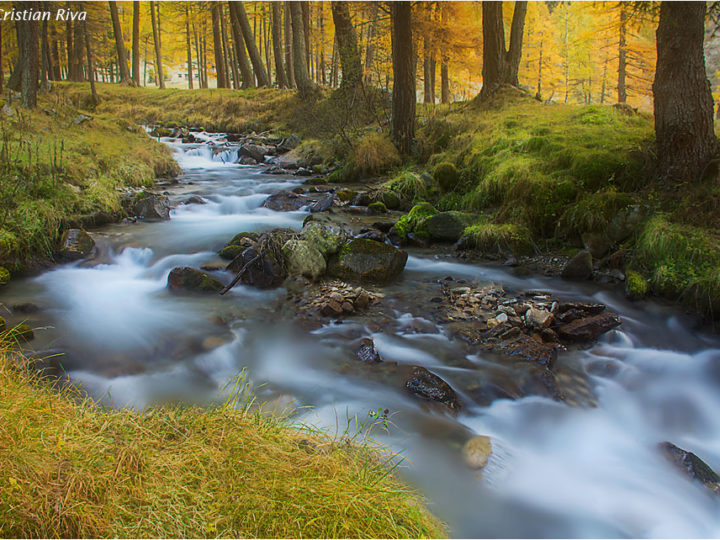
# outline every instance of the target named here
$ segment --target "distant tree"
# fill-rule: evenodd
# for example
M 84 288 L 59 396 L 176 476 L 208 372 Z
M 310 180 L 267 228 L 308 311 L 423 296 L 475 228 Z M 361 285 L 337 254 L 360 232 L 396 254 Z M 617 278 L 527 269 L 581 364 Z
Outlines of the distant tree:
M 229 1 L 228 5 L 231 21 L 231 25 L 233 37 L 235 44 L 235 49 L 238 65 L 240 69 L 242 82 L 240 86 L 244 89 L 255 86 L 255 79 L 246 52 L 245 42 L 239 19 L 237 15 L 237 2 Z
M 136 0 L 133 3 L 132 43 L 132 79 L 136 87 L 140 85 L 140 2 Z M 84 26 L 84 32 L 88 31 Z
M 132 84 L 132 80 L 129 71 L 127 59 L 127 54 L 124 43 L 119 17 L 117 3 L 111 0 L 107 3 L 109 4 L 116 47 L 118 67 L 119 67 L 120 81 L 125 84 Z
M 95 106 L 99 103 L 99 98 L 96 90 L 92 54 L 90 43 L 89 33 L 88 33 L 86 21 L 81 21 L 87 60 L 88 78 L 90 83 L 92 101 Z
M 660 17 L 656 35 L 657 43 L 657 62 L 655 78 L 653 85 L 655 128 L 657 148 L 657 175 L 662 182 L 675 185 L 685 182 L 697 181 L 718 151 L 718 142 L 714 132 L 713 119 L 713 102 L 710 85 L 706 73 L 704 51 L 704 22 L 706 10 L 706 2 L 678 1 L 662 1 L 660 9 Z
M 294 70 L 294 63 L 292 41 L 292 16 L 290 6 L 290 2 L 285 2 L 284 32 L 285 46 L 285 60 L 286 72 L 289 88 L 296 88 Z
M 213 37 L 214 53 L 216 72 L 217 88 L 225 88 L 229 87 L 227 75 L 225 71 L 225 65 L 220 24 L 221 13 L 220 15 L 221 3 L 213 2 L 211 10 Z
M 192 51 L 190 33 L 190 23 L 189 2 L 184 2 L 185 21 L 186 43 L 187 67 L 188 89 L 193 89 L 193 80 L 192 57 Z
M 235 11 L 243 36 L 245 43 L 259 86 L 270 86 L 269 78 L 256 44 L 243 3 L 244 2 L 230 2 L 235 5 Z
M 481 92 L 481 98 L 486 99 L 496 92 L 499 87 L 505 84 L 518 85 L 518 75 L 520 62 L 522 54 L 522 44 L 525 18 L 527 10 L 527 1 L 516 1 L 511 26 L 510 45 L 506 51 L 502 7 L 502 1 L 484 1 L 482 5 L 483 29 L 483 86 Z
M 347 2 L 339 1 L 333 1 L 331 5 L 332 13 L 341 65 L 342 75 L 340 89 L 347 90 L 355 89 L 361 86 L 363 82 L 363 72 L 356 34 L 350 14 Z
M 288 88 L 288 83 L 283 62 L 282 19 L 282 6 L 280 2 L 272 2 L 272 36 L 273 52 L 277 81 L 280 88 Z
M 412 11 L 410 2 L 396 1 L 390 3 L 391 19 L 392 28 L 391 37 L 393 76 L 392 103 L 392 138 L 402 154 L 411 154 L 415 131 L 415 114 L 416 106 L 415 83 L 415 61 L 413 48 L 412 27 Z
M 296 1 L 289 2 L 291 15 L 293 60 L 294 76 L 298 92 L 303 99 L 313 98 L 317 96 L 319 90 L 317 86 L 311 79 L 309 74 L 306 53 L 305 33 L 304 28 L 302 8 L 302 2 Z
M 152 27 L 154 44 L 156 56 L 156 62 L 155 69 L 159 88 L 164 89 L 165 88 L 162 64 L 161 37 L 159 23 L 159 4 L 158 7 L 158 16 L 156 16 L 155 7 L 156 2 L 151 0 L 150 4 L 151 22 Z
M 18 21 L 18 41 L 22 43 L 21 52 L 19 59 L 21 101 L 25 107 L 34 108 L 37 106 L 38 79 L 39 75 L 38 26 L 38 21 L 29 21 Z M 34 1 L 27 1 L 25 2 L 18 2 L 18 9 L 33 10 L 39 9 L 38 2 Z

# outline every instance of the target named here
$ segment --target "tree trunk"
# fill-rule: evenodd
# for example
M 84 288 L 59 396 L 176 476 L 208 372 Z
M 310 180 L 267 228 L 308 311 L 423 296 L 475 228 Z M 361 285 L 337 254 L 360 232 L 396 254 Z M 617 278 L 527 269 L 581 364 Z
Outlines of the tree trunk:
M 209 88 L 207 58 L 207 41 L 205 29 L 205 25 L 203 23 L 203 31 L 201 41 L 202 64 L 203 76 L 203 88 Z
M 162 64 L 162 59 L 159 24 L 159 16 L 156 17 L 155 8 L 155 1 L 150 1 L 151 21 L 155 48 L 156 64 L 156 75 L 159 88 L 164 89 L 165 88 Z
M 192 52 L 190 34 L 190 19 L 189 12 L 188 3 L 185 3 L 185 20 L 186 38 L 187 60 L 187 67 L 188 87 L 191 91 L 193 88 L 193 80 L 192 57 Z
M 220 24 L 223 47 L 223 56 L 226 76 L 226 80 L 228 88 L 238 89 L 239 86 L 237 66 L 233 59 L 233 54 L 228 37 L 225 21 L 226 21 L 223 5 L 221 3 L 220 12 Z M 232 87 L 230 80 L 232 77 Z
M 482 71 L 483 85 L 481 91 L 481 99 L 489 99 L 505 81 L 505 44 L 501 1 L 484 1 L 482 5 L 483 49 L 483 64 Z
M 698 181 L 710 161 L 718 152 L 718 143 L 714 133 L 713 118 L 713 103 L 710 85 L 706 75 L 703 40 L 706 6 L 705 2 L 675 2 L 665 1 L 661 3 L 659 24 L 656 32 L 657 46 L 657 59 L 655 79 L 653 85 L 655 124 L 658 162 L 657 173 L 660 180 L 674 185 Z
M 67 80 L 73 81 L 77 81 L 77 76 L 74 70 L 75 64 L 73 57 L 73 34 L 72 21 L 68 18 L 65 22 L 65 38 L 67 61 Z M 70 10 L 71 6 L 70 2 L 66 2 L 66 9 Z
M 506 55 L 506 62 L 505 83 L 515 86 L 519 86 L 519 78 L 518 80 L 519 67 L 522 55 L 522 47 L 525 21 L 527 10 L 527 1 L 516 1 L 515 4 L 511 26 L 510 42 L 509 49 Z
M 341 1 L 333 1 L 331 5 L 333 19 L 337 41 L 342 73 L 341 89 L 346 90 L 356 89 L 362 85 L 363 76 L 361 60 L 355 30 L 350 15 L 348 3 Z
M 301 1 L 300 4 L 302 12 L 303 31 L 304 35 L 305 51 L 305 57 L 308 71 L 309 73 L 310 67 L 310 14 L 309 1 Z
M 0 25 L 0 95 L 4 90 L 4 80 L 3 59 L 3 47 L 2 25 Z
M 288 83 L 283 65 L 282 36 L 282 23 L 281 4 L 278 2 L 272 2 L 272 36 L 273 52 L 278 85 L 282 88 L 288 88 Z
M 538 71 L 537 86 L 536 99 L 542 99 L 542 79 L 543 57 L 543 39 L 541 35 L 539 46 L 539 54 Z
M 426 35 L 423 41 L 423 103 L 428 104 L 433 103 L 431 85 L 431 57 L 429 40 Z
M 50 62 L 49 47 L 47 33 L 48 35 L 48 21 L 43 19 L 41 30 L 41 60 L 40 89 L 47 89 L 48 85 L 49 73 L 51 69 Z
M 129 84 L 132 82 L 127 61 L 127 54 L 123 39 L 122 31 L 119 19 L 117 4 L 115 1 L 110 0 L 109 3 L 111 16 L 116 47 L 121 83 Z
M 626 103 L 627 98 L 626 87 L 626 61 L 627 51 L 626 46 L 627 18 L 627 14 L 625 6 L 621 4 L 620 7 L 620 23 L 618 49 L 618 81 L 617 85 L 618 97 L 618 103 Z
M 365 56 L 364 75 L 364 81 L 365 85 L 370 85 L 372 78 L 372 72 L 374 64 L 375 46 L 375 41 L 374 43 L 377 22 L 378 4 L 377 0 L 371 3 L 371 8 L 369 20 L 369 26 L 367 38 L 367 43 Z
M 51 28 L 51 44 L 52 70 L 52 74 L 51 79 L 55 81 L 61 81 L 61 70 L 59 48 L 57 35 L 57 31 L 54 24 Z
M 241 74 L 242 82 L 241 88 L 245 89 L 254 86 L 254 76 L 247 57 L 245 44 L 243 34 L 236 10 L 236 2 L 229 0 L 228 5 L 230 14 L 232 31 L 235 44 L 235 50 Z
M 320 77 L 318 81 L 324 85 L 327 85 L 325 56 L 325 38 L 324 15 L 324 4 L 320 4 L 319 32 L 320 38 L 320 42 L 318 46 L 319 52 L 319 63 Z
M 412 149 L 415 130 L 415 110 L 416 106 L 415 85 L 415 77 L 411 15 L 411 2 L 393 2 L 390 4 L 392 25 L 391 39 L 392 43 L 393 84 L 392 95 L 392 138 L 402 154 L 410 154 Z
M 86 21 L 82 21 L 82 29 L 84 37 L 88 72 L 88 77 L 90 84 L 92 100 L 95 106 L 100 102 L 96 91 L 94 72 L 90 42 Z
M 290 6 L 292 30 L 292 41 L 294 72 L 295 80 L 299 94 L 304 99 L 317 97 L 318 88 L 309 77 L 308 66 L 306 55 L 305 33 L 303 23 L 302 2 L 294 1 L 290 1 Z
M 84 45 L 82 29 L 82 25 L 77 21 L 73 26 L 73 60 L 75 76 L 75 81 L 84 81 L 83 70 Z M 75 2 L 75 9 L 81 9 L 81 7 Z
M 451 98 L 449 81 L 449 77 L 447 60 L 444 56 L 441 65 L 441 103 L 445 104 L 449 104 L 451 102 Z
M 140 86 L 140 4 L 138 0 L 134 0 L 133 5 L 132 41 L 132 79 L 135 86 Z
M 235 5 L 235 9 L 245 43 L 259 86 L 270 86 L 267 73 L 255 41 L 244 6 L 242 2 L 229 2 Z
M 213 3 L 212 6 L 211 11 L 213 38 L 216 78 L 217 88 L 227 88 L 227 81 L 222 50 L 222 46 L 220 26 L 220 13 L 219 8 L 221 7 L 219 3 Z
M 198 78 L 198 88 L 203 88 L 203 72 L 201 66 L 201 46 L 200 41 L 196 27 L 193 21 L 193 34 L 195 45 L 196 58 Z
M 20 81 L 21 101 L 24 106 L 28 108 L 36 108 L 37 104 L 38 78 L 39 74 L 38 27 L 38 21 L 26 20 L 28 21 L 20 21 L 19 30 L 19 39 L 22 43 L 22 53 L 19 64 L 21 71 Z M 39 9 L 38 2 L 32 1 L 18 2 L 18 9 L 27 10 L 35 10 Z
M 285 35 L 285 65 L 288 84 L 290 88 L 295 88 L 294 63 L 292 48 L 292 37 L 291 14 L 290 3 L 285 1 L 284 31 Z

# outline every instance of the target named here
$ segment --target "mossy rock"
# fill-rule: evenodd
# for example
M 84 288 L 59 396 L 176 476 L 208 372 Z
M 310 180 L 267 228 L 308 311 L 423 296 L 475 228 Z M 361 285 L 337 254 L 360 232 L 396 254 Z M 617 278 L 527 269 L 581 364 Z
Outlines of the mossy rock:
M 416 205 L 409 211 L 408 215 L 408 219 L 411 225 L 415 225 L 422 220 L 438 213 L 437 209 L 436 209 L 429 203 L 424 202 Z
M 10 335 L 19 341 L 27 342 L 34 339 L 34 334 L 33 330 L 29 325 L 25 324 L 19 324 L 10 329 Z
M 429 239 L 440 242 L 455 242 L 460 239 L 465 229 L 471 220 L 470 217 L 458 212 L 449 211 L 451 212 L 439 212 L 423 220 L 415 229 L 415 233 L 425 233 Z
M 199 270 L 188 267 L 176 267 L 170 273 L 168 277 L 168 287 L 172 290 L 179 290 L 208 293 L 209 292 L 218 292 L 225 287 L 220 281 Z
M 388 190 L 381 192 L 379 197 L 379 201 L 385 205 L 387 209 L 396 210 L 400 208 L 401 204 L 401 200 L 399 196 L 395 192 Z
M 236 245 L 229 245 L 224 248 L 218 253 L 221 258 L 227 260 L 232 260 L 243 252 L 248 246 Z
M 315 281 L 324 274 L 326 270 L 326 261 L 322 253 L 309 241 L 294 239 L 286 241 L 282 248 L 283 255 L 285 259 L 288 271 L 291 276 L 301 275 Z
M 249 239 L 253 241 L 257 240 L 258 234 L 254 232 L 242 232 L 235 235 L 227 245 L 229 246 L 238 245 L 243 245 L 246 243 L 243 239 Z
M 10 280 L 11 279 L 11 275 L 8 269 L 2 266 L 0 266 L 0 286 L 3 285 L 7 284 Z
M 343 279 L 364 282 L 387 282 L 398 276 L 404 269 L 408 256 L 406 252 L 384 243 L 368 239 L 355 239 L 343 247 L 337 260 L 329 268 L 331 275 Z
M 303 227 L 302 233 L 303 239 L 313 246 L 325 257 L 336 253 L 340 250 L 345 238 L 345 234 L 327 225 L 310 221 Z
M 356 191 L 345 189 L 338 191 L 337 195 L 338 199 L 343 202 L 350 202 L 354 200 L 357 195 Z
M 458 171 L 454 164 L 447 162 L 441 162 L 436 165 L 432 173 L 433 178 L 437 181 L 441 189 L 446 192 L 455 190 L 458 185 L 460 178 L 459 172 Z
M 625 293 L 627 297 L 633 300 L 641 299 L 647 296 L 649 287 L 647 280 L 638 272 L 633 270 L 629 270 L 626 272 Z
M 4 331 L 6 327 L 6 320 L 2 317 L 0 317 L 0 331 Z
M 368 205 L 368 209 L 371 214 L 380 214 L 387 213 L 388 209 L 384 203 L 380 201 L 376 201 Z

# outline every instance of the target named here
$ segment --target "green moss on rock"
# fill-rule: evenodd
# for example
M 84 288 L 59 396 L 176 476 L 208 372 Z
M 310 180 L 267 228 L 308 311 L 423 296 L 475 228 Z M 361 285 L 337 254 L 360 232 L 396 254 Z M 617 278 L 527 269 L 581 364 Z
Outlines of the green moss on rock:
M 27 324 L 19 324 L 10 329 L 10 335 L 19 341 L 27 342 L 34 339 L 34 333 L 32 328 Z
M 8 283 L 11 279 L 11 275 L 8 269 L 2 266 L 0 266 L 0 285 L 4 285 Z
M 221 258 L 227 260 L 232 260 L 243 252 L 248 246 L 236 245 L 229 245 L 224 248 L 218 253 Z
M 441 162 L 436 165 L 432 173 L 433 178 L 437 181 L 441 189 L 446 192 L 454 190 L 458 185 L 460 178 L 459 173 L 455 165 L 449 162 Z
M 380 201 L 376 201 L 368 205 L 368 210 L 372 213 L 377 214 L 386 213 L 389 211 L 384 203 Z
M 640 299 L 644 297 L 648 294 L 648 282 L 639 272 L 632 270 L 628 270 L 626 274 L 626 295 L 632 299 Z
M 479 224 L 466 228 L 460 241 L 461 249 L 474 249 L 487 254 L 504 254 L 510 252 L 516 255 L 523 255 L 531 253 L 534 247 L 529 231 L 526 227 L 516 224 Z

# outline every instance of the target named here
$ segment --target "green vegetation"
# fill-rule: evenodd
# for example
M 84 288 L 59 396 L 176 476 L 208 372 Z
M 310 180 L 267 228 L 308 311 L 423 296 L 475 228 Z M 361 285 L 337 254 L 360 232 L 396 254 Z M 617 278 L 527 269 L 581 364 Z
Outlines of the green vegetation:
M 396 232 L 403 240 L 407 238 L 407 235 L 415 230 L 423 220 L 439 212 L 429 203 L 421 203 L 414 206 L 413 207 L 406 216 L 401 217 L 396 223 L 394 227 Z
M 68 99 L 56 94 L 45 95 L 41 110 L 34 111 L 16 109 L 14 115 L 0 120 L 0 262 L 13 271 L 34 260 L 51 258 L 63 228 L 112 219 L 121 213 L 119 188 L 152 184 L 157 176 L 175 175 L 179 170 L 168 149 L 162 145 L 150 141 L 142 129 L 124 118 L 100 113 L 84 119 Z
M 452 191 L 456 188 L 460 178 L 458 171 L 454 164 L 446 162 L 441 162 L 434 167 L 432 175 L 444 192 Z
M 485 254 L 504 254 L 511 253 L 517 255 L 526 255 L 531 254 L 534 248 L 530 233 L 526 227 L 516 224 L 494 224 L 484 223 L 470 226 L 465 231 L 460 243 L 467 248 L 473 248 Z
M 239 383 L 226 405 L 209 409 L 165 407 L 138 413 L 127 410 L 104 410 L 71 389 L 60 391 L 16 368 L 7 349 L 0 356 L 0 507 L 0 535 L 4 537 L 312 537 L 320 538 L 351 537 L 443 537 L 446 533 L 418 502 L 419 497 L 401 484 L 386 465 L 395 458 L 348 440 L 332 440 L 322 434 L 292 427 L 282 418 L 265 416 L 246 399 L 246 387 Z

